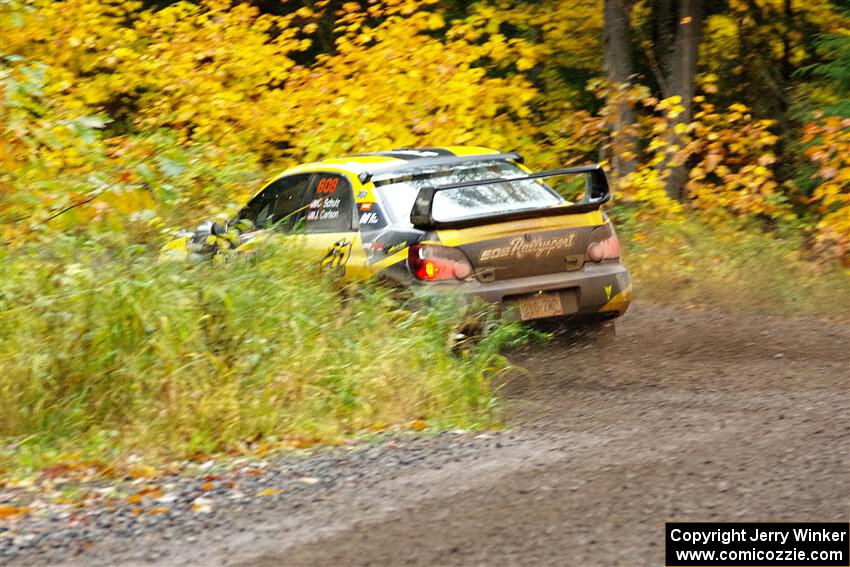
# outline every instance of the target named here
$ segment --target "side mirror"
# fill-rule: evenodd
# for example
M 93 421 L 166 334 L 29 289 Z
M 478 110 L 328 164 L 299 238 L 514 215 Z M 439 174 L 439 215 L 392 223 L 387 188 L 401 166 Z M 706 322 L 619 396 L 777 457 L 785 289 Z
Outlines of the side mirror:
M 212 222 L 210 228 L 210 234 L 217 236 L 222 236 L 226 233 L 228 229 L 228 225 L 226 223 L 216 222 Z
M 211 228 L 214 223 L 211 221 L 204 221 L 195 229 L 194 233 L 196 237 L 203 237 L 207 236 L 211 234 Z
M 227 231 L 227 224 L 213 221 L 205 221 L 199 225 L 195 231 L 195 235 L 202 237 L 210 235 L 219 236 L 223 236 Z

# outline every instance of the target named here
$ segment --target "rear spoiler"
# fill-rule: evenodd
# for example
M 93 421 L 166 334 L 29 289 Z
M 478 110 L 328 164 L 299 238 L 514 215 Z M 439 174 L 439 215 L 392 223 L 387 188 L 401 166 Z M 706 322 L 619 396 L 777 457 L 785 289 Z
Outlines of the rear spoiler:
M 410 219 L 415 228 L 424 229 L 450 229 L 517 220 L 588 212 L 598 210 L 602 205 L 610 200 L 610 189 L 604 172 L 600 165 L 582 166 L 552 170 L 516 177 L 468 181 L 432 187 L 424 187 L 419 190 L 411 211 Z M 434 198 L 437 192 L 452 189 L 536 179 L 579 173 L 588 173 L 591 179 L 582 200 L 570 205 L 492 214 L 447 221 L 440 221 L 433 218 L 432 211 Z

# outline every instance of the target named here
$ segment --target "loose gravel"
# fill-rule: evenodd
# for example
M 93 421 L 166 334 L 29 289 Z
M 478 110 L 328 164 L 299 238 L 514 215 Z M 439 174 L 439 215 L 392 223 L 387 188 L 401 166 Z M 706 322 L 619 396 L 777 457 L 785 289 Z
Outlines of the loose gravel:
M 437 470 L 450 463 L 473 462 L 482 450 L 511 447 L 520 441 L 514 432 L 506 431 L 478 433 L 459 430 L 434 435 L 415 433 L 390 434 L 370 442 L 337 448 L 299 451 L 267 459 L 239 459 L 221 463 L 208 462 L 196 467 L 195 475 L 110 483 L 97 483 L 88 489 L 103 492 L 107 502 L 83 507 L 34 501 L 29 491 L 6 489 L 0 497 L 0 504 L 28 505 L 34 508 L 34 513 L 4 522 L 0 530 L 0 562 L 7 564 L 56 564 L 80 559 L 85 563 L 112 564 L 110 558 L 101 562 L 96 556 L 100 549 L 127 546 L 127 553 L 137 561 L 155 564 L 164 561 L 175 542 L 202 545 L 210 537 L 212 542 L 222 540 L 225 535 L 209 532 L 230 524 L 234 515 L 250 518 L 270 508 L 284 507 L 292 511 L 317 505 L 331 494 L 344 488 L 365 489 L 397 477 L 408 468 L 422 466 Z M 138 502 L 129 502 L 131 495 L 149 493 Z M 145 547 L 141 553 L 133 553 L 133 547 L 143 542 Z

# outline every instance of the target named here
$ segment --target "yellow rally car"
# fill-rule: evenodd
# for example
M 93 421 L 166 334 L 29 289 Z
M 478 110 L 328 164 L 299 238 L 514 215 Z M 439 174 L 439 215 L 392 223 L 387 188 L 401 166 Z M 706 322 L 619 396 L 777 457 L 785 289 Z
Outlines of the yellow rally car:
M 502 305 L 506 317 L 529 320 L 581 315 L 620 316 L 632 301 L 629 273 L 619 259 L 620 247 L 614 228 L 601 207 L 611 198 L 604 172 L 596 165 L 530 173 L 517 154 L 476 147 L 456 147 L 404 149 L 356 155 L 301 165 L 287 170 L 270 182 L 227 225 L 208 223 L 165 246 L 164 254 L 179 255 L 206 242 L 211 234 L 219 236 L 238 226 L 252 227 L 235 238 L 238 247 L 271 229 L 300 234 L 301 243 L 316 254 L 317 261 L 346 279 L 383 278 L 419 291 L 454 293 L 466 298 L 477 298 Z

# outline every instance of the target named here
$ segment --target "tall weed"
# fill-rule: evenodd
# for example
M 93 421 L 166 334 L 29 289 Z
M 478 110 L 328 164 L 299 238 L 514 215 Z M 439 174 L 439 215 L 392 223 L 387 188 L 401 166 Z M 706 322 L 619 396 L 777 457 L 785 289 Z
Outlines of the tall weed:
M 448 352 L 445 341 L 462 314 L 449 305 L 417 311 L 406 310 L 383 289 L 369 284 L 343 295 L 317 271 L 316 263 L 296 247 L 274 244 L 248 258 L 237 258 L 222 264 L 159 263 L 146 252 L 56 235 L 53 241 L 3 252 L 0 406 L 0 437 L 18 447 L 13 453 L 32 452 L 43 455 L 62 450 L 107 452 L 115 457 L 129 450 L 162 457 L 224 450 L 248 438 L 298 436 L 329 439 L 368 427 L 423 418 L 454 426 L 471 426 L 491 421 L 494 401 L 489 378 L 505 364 L 497 345 L 517 337 L 517 327 L 501 329 L 461 360 Z
M 624 245 L 624 259 L 633 277 L 636 297 L 663 302 L 769 314 L 825 317 L 840 320 L 850 320 L 850 272 L 833 263 L 816 261 L 806 256 L 806 246 L 800 232 L 790 225 L 780 225 L 769 232 L 751 222 L 730 219 L 720 222 L 714 218 L 712 224 L 704 223 L 698 215 L 691 213 L 680 218 L 641 220 L 626 217 L 618 226 Z

